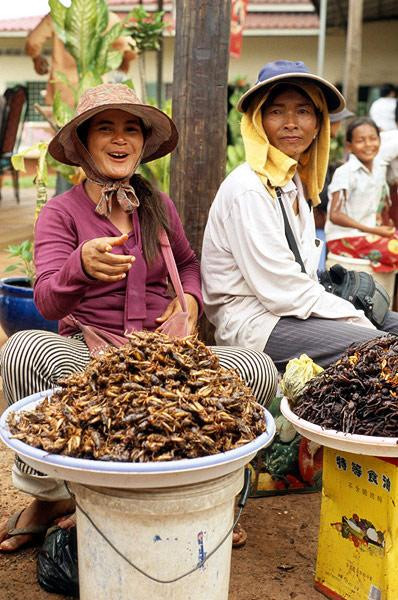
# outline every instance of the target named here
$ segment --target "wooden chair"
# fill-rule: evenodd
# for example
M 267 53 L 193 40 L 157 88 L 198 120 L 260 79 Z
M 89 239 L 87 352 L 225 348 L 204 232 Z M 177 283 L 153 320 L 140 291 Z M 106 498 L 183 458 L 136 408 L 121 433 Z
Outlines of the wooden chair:
M 2 178 L 5 172 L 11 172 L 15 197 L 18 203 L 20 202 L 19 189 L 19 173 L 12 167 L 11 158 L 18 148 L 22 132 L 22 125 L 25 118 L 27 103 L 27 88 L 21 85 L 18 85 L 12 88 L 8 88 L 3 95 L 5 101 L 1 120 L 0 139 L 0 202 L 1 200 L 1 194 Z

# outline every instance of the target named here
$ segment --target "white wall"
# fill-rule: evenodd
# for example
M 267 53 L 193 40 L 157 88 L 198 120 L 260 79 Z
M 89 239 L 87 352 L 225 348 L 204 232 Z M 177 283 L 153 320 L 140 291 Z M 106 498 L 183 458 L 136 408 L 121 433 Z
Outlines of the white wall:
M 238 59 L 231 58 L 229 73 L 230 82 L 238 76 L 245 76 L 251 82 L 255 82 L 259 68 L 268 61 L 283 58 L 291 60 L 303 60 L 311 69 L 315 70 L 317 61 L 317 36 L 270 36 L 268 37 L 244 37 L 242 56 Z M 398 84 L 398 21 L 384 21 L 363 24 L 363 47 L 361 77 L 360 82 L 364 85 L 377 85 L 387 81 Z M 325 62 L 325 77 L 334 82 L 342 81 L 344 72 L 345 34 L 344 30 L 330 30 L 327 36 Z M 4 90 L 8 82 L 44 79 L 34 72 L 31 60 L 25 56 L 10 56 L 0 55 L 0 92 Z M 164 81 L 171 82 L 173 67 L 173 38 L 164 38 Z M 146 59 L 147 67 L 147 81 L 156 81 L 156 62 L 155 53 L 149 53 Z M 24 39 L 0 38 L 0 48 L 17 47 L 23 49 Z M 129 74 L 139 92 L 139 82 L 137 61 L 133 61 Z
M 237 76 L 246 76 L 249 82 L 254 82 L 261 66 L 270 61 L 282 58 L 290 60 L 301 60 L 307 64 L 310 69 L 316 71 L 317 61 L 318 40 L 317 36 L 285 36 L 251 37 L 244 37 L 242 54 L 239 59 L 230 58 L 229 80 L 233 81 Z M 382 21 L 370 23 L 364 23 L 363 30 L 362 66 L 360 81 L 361 85 L 377 85 L 390 81 L 398 85 L 398 21 Z M 329 31 L 326 39 L 324 76 L 334 82 L 342 82 L 344 74 L 344 67 L 346 35 L 343 29 Z M 165 44 L 164 75 L 165 81 L 172 81 L 173 59 L 173 46 L 172 39 L 166 37 Z M 156 79 L 156 66 L 155 57 L 149 55 L 147 61 L 147 72 L 149 81 Z M 131 74 L 135 73 L 136 69 L 132 67 Z

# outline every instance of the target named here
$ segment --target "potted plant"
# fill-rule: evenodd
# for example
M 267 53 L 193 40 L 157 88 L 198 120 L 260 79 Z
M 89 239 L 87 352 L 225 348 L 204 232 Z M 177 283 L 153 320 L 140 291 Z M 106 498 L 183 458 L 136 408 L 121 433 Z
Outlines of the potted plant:
M 34 265 L 33 260 L 33 240 L 26 240 L 18 244 L 7 247 L 11 257 L 17 260 L 7 267 L 4 271 L 10 273 L 18 269 L 23 275 L 7 277 L 0 280 L 0 325 L 8 336 L 22 329 L 43 329 L 51 331 L 57 331 L 57 321 L 48 321 L 41 316 L 34 303 L 33 298 Z M 24 170 L 24 157 L 30 150 L 37 150 L 39 154 L 38 165 L 36 177 L 36 200 L 35 219 L 47 200 L 47 181 L 48 175 L 46 159 L 47 149 L 47 144 L 40 143 L 12 157 L 13 167 L 18 170 Z

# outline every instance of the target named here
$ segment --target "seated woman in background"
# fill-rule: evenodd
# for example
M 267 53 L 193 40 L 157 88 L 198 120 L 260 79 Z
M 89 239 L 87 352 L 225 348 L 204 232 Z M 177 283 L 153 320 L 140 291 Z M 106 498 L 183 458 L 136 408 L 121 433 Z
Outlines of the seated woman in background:
M 289 360 L 305 353 L 325 368 L 340 357 L 350 344 L 371 339 L 385 333 L 376 330 L 367 318 L 349 302 L 330 293 L 318 282 L 317 271 L 321 246 L 315 236 L 315 227 L 312 206 L 319 204 L 319 191 L 323 188 L 329 153 L 329 112 L 344 109 L 344 99 L 335 87 L 321 77 L 311 74 L 303 63 L 280 60 L 265 65 L 260 72 L 257 83 L 241 97 L 237 107 L 243 113 L 241 127 L 247 161 L 230 173 L 221 185 L 210 210 L 204 236 L 202 255 L 203 292 L 206 314 L 214 326 L 217 344 L 237 345 L 264 351 L 272 358 L 279 370 L 283 370 Z M 398 315 L 388 311 L 383 327 L 384 331 L 398 334 Z M 301 259 L 301 264 L 297 261 L 286 236 L 285 218 L 289 225 Z
M 389 205 L 389 191 L 386 179 L 387 168 L 390 162 L 398 156 L 398 138 L 387 143 L 380 149 L 380 133 L 376 124 L 369 117 L 358 117 L 349 124 L 346 133 L 347 148 L 350 154 L 347 162 L 336 170 L 328 188 L 329 202 L 325 233 L 328 249 L 334 254 L 370 260 L 374 271 L 385 272 L 398 270 L 398 232 L 388 215 Z
M 40 331 L 24 331 L 14 334 L 2 348 L 1 365 L 5 400 L 10 404 L 33 393 L 53 387 L 59 379 L 84 369 L 90 360 L 90 353 L 83 334 L 85 325 L 102 329 L 103 337 L 122 336 L 126 330 L 155 330 L 171 316 L 182 311 L 178 300 L 169 295 L 167 267 L 159 248 L 159 233 L 163 228 L 168 234 L 188 308 L 190 333 L 194 332 L 202 304 L 199 263 L 190 246 L 173 202 L 167 195 L 156 190 L 135 171 L 139 164 L 166 155 L 176 147 L 178 136 L 174 123 L 166 114 L 152 106 L 142 104 L 133 90 L 122 84 L 104 84 L 89 90 L 81 97 L 75 117 L 59 131 L 49 146 L 50 155 L 64 163 L 81 166 L 88 177 L 83 183 L 49 201 L 39 215 L 35 235 L 36 278 L 34 292 L 36 305 L 45 318 L 59 320 L 59 334 Z M 15 487 L 35 498 L 29 506 L 0 523 L 0 552 L 10 552 L 40 539 L 54 519 L 71 512 L 74 507 L 63 481 L 55 480 L 32 469 L 17 456 L 12 475 Z M 265 404 L 273 398 L 276 386 L 276 370 L 269 358 L 261 353 L 239 348 L 213 348 L 223 367 L 235 368 L 252 390 L 258 401 Z

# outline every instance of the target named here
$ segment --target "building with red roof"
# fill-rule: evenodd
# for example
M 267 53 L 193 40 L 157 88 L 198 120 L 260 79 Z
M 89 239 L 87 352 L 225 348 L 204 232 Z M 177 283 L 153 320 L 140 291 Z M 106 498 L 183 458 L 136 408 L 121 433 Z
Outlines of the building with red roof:
M 266 62 L 280 58 L 304 61 L 311 69 L 316 70 L 318 45 L 319 23 L 317 8 L 320 3 L 316 0 L 249 0 L 243 35 L 242 51 L 239 58 L 231 58 L 229 73 L 230 82 L 242 77 L 250 82 L 254 81 L 260 67 Z M 24 45 L 27 34 L 39 22 L 40 17 L 26 17 L 18 19 L 0 20 L 0 92 L 13 83 L 27 83 L 32 100 L 40 100 L 40 91 L 45 86 L 46 76 L 39 77 L 33 69 L 32 61 L 24 54 Z M 384 13 L 379 13 L 379 20 L 364 23 L 361 84 L 372 86 L 391 80 L 397 80 L 396 59 L 398 52 L 398 23 L 396 19 L 383 20 Z M 329 1 L 328 22 L 324 75 L 334 82 L 341 82 L 343 78 L 345 54 L 346 29 L 347 0 Z M 164 37 L 164 80 L 169 86 L 173 75 L 174 19 L 172 1 L 164 0 L 163 4 L 169 26 Z M 146 54 L 146 69 L 150 95 L 154 95 L 154 87 L 156 79 L 156 57 L 154 52 Z M 140 4 L 139 0 L 108 0 L 109 7 L 123 18 L 133 7 Z M 132 61 L 129 74 L 139 90 L 138 61 Z M 158 0 L 142 0 L 142 5 L 149 11 L 157 10 Z M 376 0 L 365 0 L 365 6 L 372 4 Z M 375 18 L 372 12 L 369 18 Z M 30 115 L 34 119 L 39 117 Z

